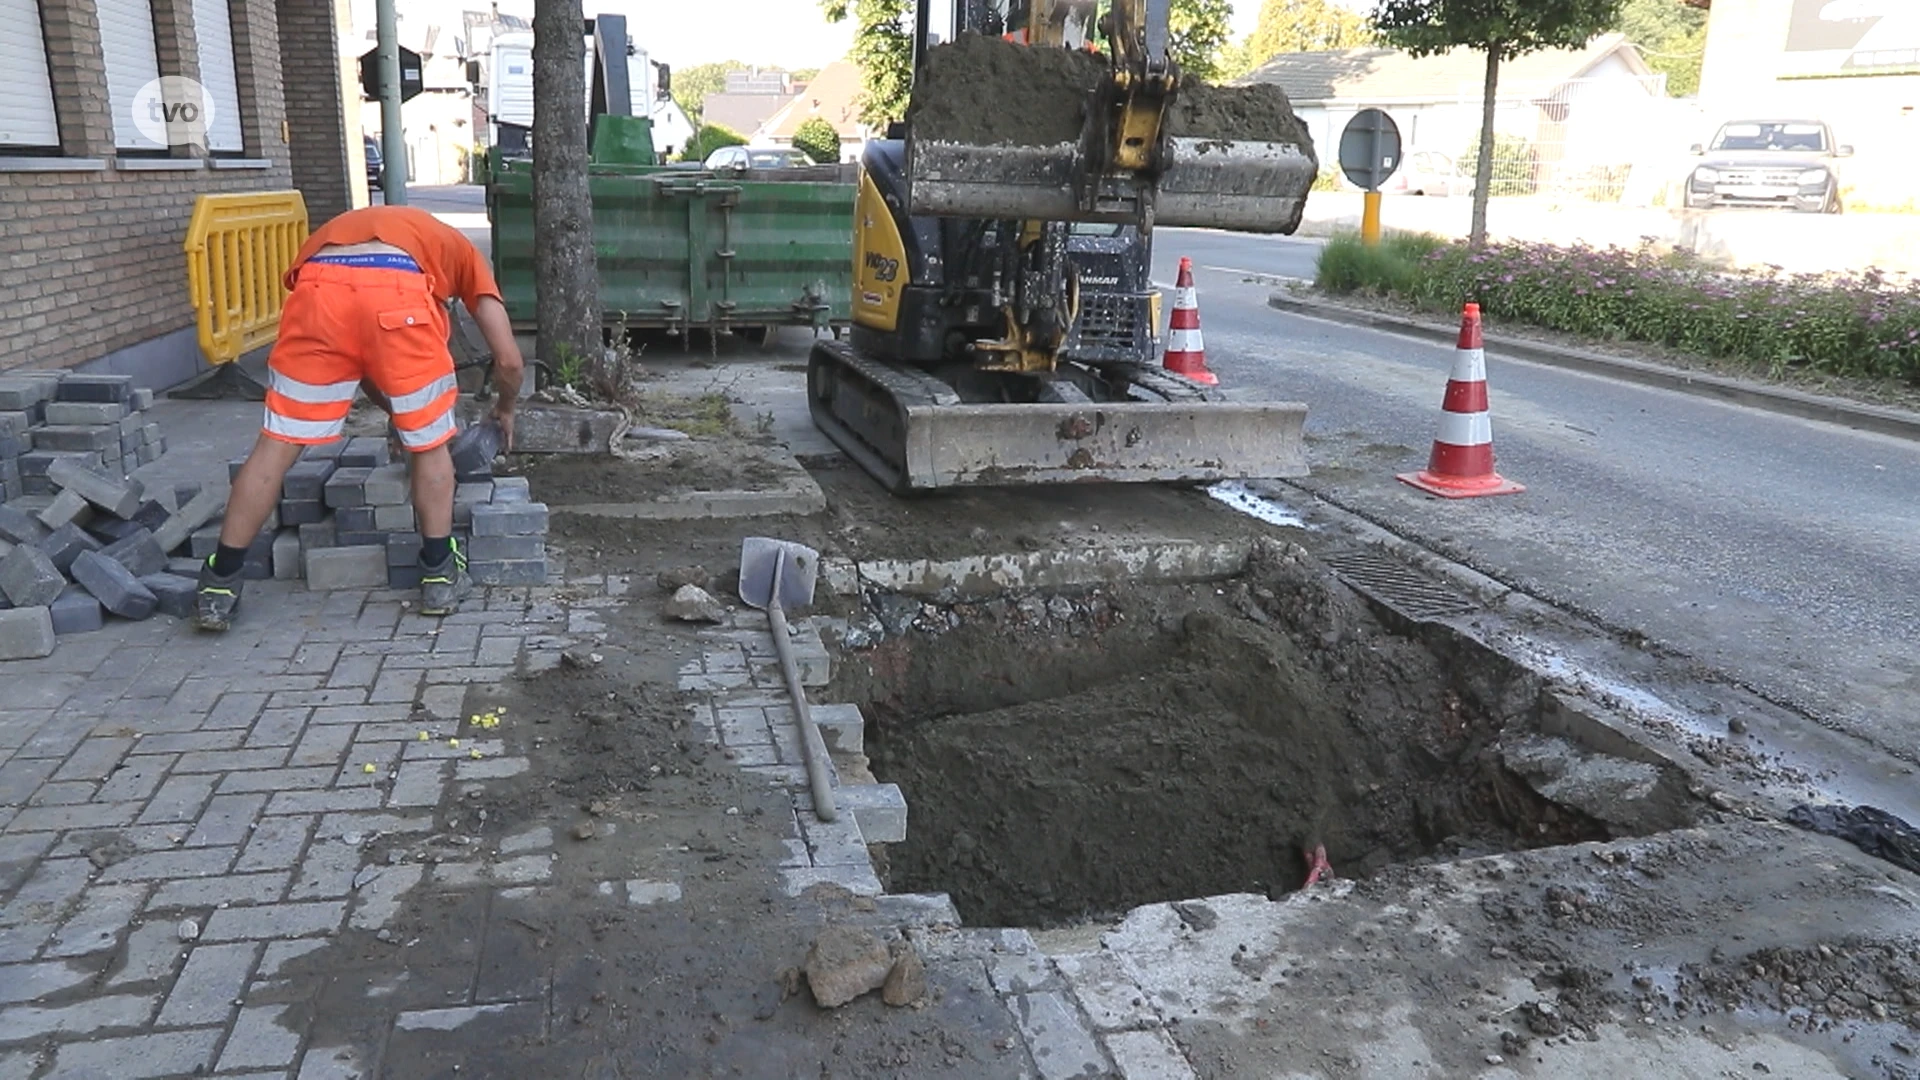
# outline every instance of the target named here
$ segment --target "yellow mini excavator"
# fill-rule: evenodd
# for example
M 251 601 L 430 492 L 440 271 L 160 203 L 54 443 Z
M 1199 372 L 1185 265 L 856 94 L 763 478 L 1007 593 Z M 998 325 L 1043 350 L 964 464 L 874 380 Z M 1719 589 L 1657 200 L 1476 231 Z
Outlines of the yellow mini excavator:
M 913 35 L 915 76 L 907 119 L 864 149 L 856 207 L 852 325 L 846 339 L 816 342 L 809 361 L 809 399 L 815 424 L 877 480 L 897 493 L 956 487 L 1099 481 L 1189 482 L 1305 475 L 1303 403 L 1234 400 L 1161 367 L 1157 353 L 1159 304 L 1147 271 L 1154 225 L 1292 233 L 1318 167 L 1311 142 L 1276 87 L 1220 88 L 1188 83 L 1171 57 L 1168 0 L 917 0 Z M 935 6 L 951 10 L 936 38 Z

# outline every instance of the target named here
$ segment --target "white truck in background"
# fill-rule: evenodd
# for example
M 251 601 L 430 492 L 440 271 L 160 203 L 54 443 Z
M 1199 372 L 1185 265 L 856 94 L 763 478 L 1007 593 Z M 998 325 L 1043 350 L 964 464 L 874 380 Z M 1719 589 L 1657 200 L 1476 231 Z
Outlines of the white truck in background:
M 529 153 L 533 116 L 533 34 L 529 31 L 513 31 L 493 39 L 487 75 L 489 145 L 501 148 L 508 157 L 523 157 Z M 626 64 L 630 97 L 630 115 L 652 117 L 668 99 L 660 88 L 665 68 L 652 62 L 645 50 L 638 47 L 628 36 Z M 582 105 L 591 117 L 595 59 L 592 35 L 587 33 L 583 58 L 586 92 Z

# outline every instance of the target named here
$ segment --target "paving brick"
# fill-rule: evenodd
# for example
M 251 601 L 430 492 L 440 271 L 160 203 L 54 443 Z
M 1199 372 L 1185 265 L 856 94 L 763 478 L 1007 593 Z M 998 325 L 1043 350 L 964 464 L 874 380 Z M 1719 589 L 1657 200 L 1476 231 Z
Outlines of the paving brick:
M 394 463 L 371 469 L 363 485 L 363 505 L 374 506 L 397 506 L 405 504 L 410 496 L 410 481 L 406 464 Z
M 198 817 L 212 795 L 216 777 L 208 775 L 175 775 L 167 778 L 139 818 L 142 824 L 157 824 L 192 821 Z M 144 760 L 142 756 L 129 761 Z
M 89 980 L 92 974 L 61 961 L 35 964 L 0 965 L 0 1005 L 9 1005 L 33 1001 L 78 985 Z
M 0 1042 L 17 1042 L 40 1038 L 57 1033 L 82 1034 L 103 1029 L 140 1026 L 151 1016 L 158 999 L 154 996 L 121 995 L 91 998 L 71 1004 L 53 1007 L 17 1006 L 0 1011 Z
M 344 759 L 347 750 L 355 738 L 356 725 L 327 725 L 309 724 L 301 737 L 287 764 L 295 768 L 319 766 L 337 768 Z
M 96 885 L 85 892 L 79 907 L 56 932 L 45 950 L 45 956 L 52 958 L 71 958 L 100 952 L 113 947 L 139 910 L 147 890 L 145 885 Z M 0 1020 L 0 1028 L 5 1028 L 4 1020 Z
M 325 458 L 299 461 L 289 468 L 284 477 L 282 487 L 282 499 L 294 501 L 321 501 L 332 477 L 338 468 L 337 459 L 329 460 Z
M 474 562 L 544 561 L 547 554 L 545 536 L 499 536 L 475 535 L 469 545 L 468 552 L 469 559 Z
M 85 527 L 91 523 L 92 507 L 87 500 L 75 492 L 62 490 L 55 497 L 52 503 L 40 511 L 35 517 L 48 529 L 53 530 L 70 523 Z
M 56 402 L 47 403 L 45 413 L 46 423 L 58 425 L 96 426 L 112 424 L 117 426 L 126 414 L 120 404 L 109 402 Z
M 155 536 L 161 547 L 169 553 L 175 552 L 197 531 L 224 511 L 227 499 L 225 491 L 207 489 L 197 493 L 159 528 L 155 530 Z
M 373 520 L 375 529 L 382 532 L 411 531 L 415 529 L 417 521 L 414 509 L 410 504 L 389 506 L 385 505 L 373 507 Z
M 439 804 L 446 782 L 446 761 L 409 761 L 401 764 L 387 804 L 396 807 L 433 807 Z
M 1115 1063 L 1120 1080 L 1197 1080 L 1198 1075 L 1169 1035 L 1163 1030 L 1155 1029 L 1117 1033 L 1106 1036 L 1103 1040 Z
M 104 610 L 97 599 L 77 585 L 68 585 L 49 608 L 54 634 L 61 636 L 95 631 L 104 627 Z
M 272 575 L 275 580 L 298 580 L 301 567 L 301 551 L 297 529 L 283 529 L 273 536 L 270 546 Z
M 248 843 L 254 834 L 254 825 L 259 818 L 269 796 L 265 793 L 221 793 L 206 802 L 204 812 L 199 814 L 197 824 L 186 842 L 189 847 L 218 846 L 237 846 Z M 216 779 L 212 777 L 194 777 L 194 781 L 204 781 L 211 787 Z
M 124 538 L 108 545 L 99 553 L 121 563 L 137 578 L 159 573 L 165 570 L 168 558 L 166 553 L 147 529 L 139 528 Z
M 177 923 L 158 921 L 149 921 L 132 931 L 109 969 L 112 973 L 105 986 L 110 989 L 118 989 L 126 986 L 169 979 L 182 961 L 184 948 L 178 939 Z M 158 906 L 150 902 L 147 910 L 155 910 Z
M 47 536 L 50 531 L 33 515 L 10 503 L 0 503 L 0 540 L 15 544 L 36 544 Z
M 129 738 L 93 737 L 85 739 L 52 778 L 56 780 L 105 780 L 111 775 L 122 759 L 133 748 L 134 740 Z
M 261 817 L 234 868 L 236 874 L 267 870 L 290 869 L 298 862 L 316 820 L 309 816 Z
M 375 809 L 381 805 L 385 795 L 379 788 L 367 787 L 319 791 L 295 791 L 275 793 L 266 808 L 267 815 L 325 813 L 344 811 Z
M 277 902 L 284 898 L 292 873 L 286 869 L 261 873 L 237 874 L 167 883 L 161 886 L 149 901 L 147 907 L 148 912 L 174 910 L 200 910 L 237 904 L 267 904 Z
M 130 375 L 67 373 L 55 384 L 51 400 L 58 402 L 110 402 L 123 405 L 131 401 L 134 393 L 133 380 Z
M 72 781 L 68 782 L 51 782 L 42 785 L 29 801 L 30 806 L 57 806 L 82 804 L 91 801 L 94 793 L 101 785 L 91 781 Z
M 157 598 L 121 563 L 95 552 L 84 552 L 75 559 L 72 570 L 74 578 L 100 601 L 109 612 L 130 619 L 145 619 L 157 609 Z
M 496 477 L 493 482 L 492 503 L 499 504 L 527 503 L 531 501 L 530 483 L 527 477 Z
M 156 596 L 156 608 L 160 613 L 182 620 L 193 618 L 196 608 L 197 579 L 166 572 L 160 572 L 139 577 L 139 583 Z
M 130 518 L 138 511 L 142 501 L 142 488 L 138 482 L 118 480 L 82 466 L 71 460 L 59 460 L 51 463 L 47 473 L 48 479 L 61 488 L 80 496 L 101 509 L 118 517 Z M 36 435 L 37 445 L 40 437 Z
M 223 694 L 201 725 L 201 729 L 250 728 L 264 707 L 267 699 L 265 692 L 235 691 L 230 689 L 227 693 Z
M 544 503 L 496 503 L 474 508 L 472 529 L 474 537 L 492 537 L 542 535 L 548 532 L 548 509 Z
M 0 591 L 17 608 L 45 607 L 56 601 L 67 585 L 63 574 L 49 554 L 40 548 L 20 543 L 8 551 L 0 561 Z
M 382 587 L 387 581 L 387 557 L 384 547 L 356 546 L 307 551 L 305 573 L 308 589 L 316 591 L 339 589 L 364 589 Z
M 98 802 L 144 801 L 151 797 L 167 775 L 167 769 L 174 759 L 167 755 L 143 755 L 125 759 L 100 786 L 95 797 Z
M 225 1023 L 234 1009 L 236 1000 L 244 990 L 262 946 L 256 943 L 198 945 L 193 948 L 155 1023 L 163 1028 Z
M 339 458 L 340 468 L 376 468 L 388 465 L 391 459 L 390 447 L 383 438 L 372 436 L 359 436 L 346 441 Z
M 263 711 L 251 730 L 245 744 L 248 748 L 290 746 L 297 742 L 305 727 L 312 709 L 305 707 L 278 707 L 273 704 L 274 698 L 269 698 L 270 706 Z
M 177 773 L 234 772 L 278 768 L 283 765 L 290 752 L 287 747 L 264 747 L 259 748 L 218 751 L 208 751 L 183 754 L 173 769 Z
M 327 706 L 344 706 L 364 704 L 368 691 L 364 688 L 343 687 L 331 689 L 291 690 L 274 693 L 269 698 L 268 704 L 271 709 L 291 709 Z
M 43 425 L 34 429 L 34 439 L 37 449 L 72 452 L 96 452 L 106 450 L 118 450 L 120 434 L 116 425 Z
M 238 855 L 234 847 L 209 847 L 150 852 L 132 856 L 114 864 L 103 871 L 98 880 L 102 882 L 173 880 L 198 877 L 212 877 L 226 874 Z
M 282 1019 L 290 1005 L 262 1005 L 243 1009 L 221 1054 L 219 1065 L 220 1071 L 228 1073 L 244 1069 L 267 1069 L 284 1070 L 290 1067 L 298 1053 L 301 1036 L 295 1025 Z
M 276 940 L 328 934 L 338 929 L 345 917 L 347 903 L 343 900 L 277 904 L 216 910 L 209 919 L 202 936 L 203 941 L 216 942 L 256 939 Z
M 56 644 L 56 633 L 50 609 L 42 606 L 0 610 L 0 660 L 38 659 L 52 654 Z
M 334 520 L 328 519 L 312 523 L 302 524 L 298 527 L 299 542 L 303 554 L 338 546 L 338 534 Z
M 337 767 L 332 765 L 314 767 L 261 770 L 230 774 L 222 780 L 219 789 L 221 794 L 310 790 L 329 787 L 337 771 Z
M 1061 1080 L 1088 1075 L 1103 1076 L 1110 1072 L 1102 1051 L 1063 995 L 1051 991 L 1017 996 L 1008 1000 L 1007 1004 L 1028 1045 L 1043 1080 Z
M 544 560 L 471 562 L 468 567 L 470 576 L 477 584 L 493 586 L 520 586 L 546 584 L 549 574 L 549 564 Z
M 239 746 L 246 733 L 240 729 L 195 731 L 148 735 L 136 742 L 133 752 L 137 754 L 160 753 L 180 753 L 198 751 L 231 749 Z M 184 685 L 167 704 L 169 709 L 193 707 L 181 704 L 181 697 L 185 690 Z M 215 680 L 189 680 L 189 682 L 213 682 Z
M 365 468 L 339 468 L 331 475 L 324 485 L 323 500 L 327 507 L 337 510 L 364 506 L 364 488 L 372 470 Z
M 222 1032 L 218 1029 L 156 1033 L 64 1044 L 55 1051 L 53 1070 L 45 1074 L 48 1080 L 91 1080 L 109 1077 L 119 1080 L 151 1080 L 155 1078 L 204 1074 L 211 1069 L 215 1050 Z

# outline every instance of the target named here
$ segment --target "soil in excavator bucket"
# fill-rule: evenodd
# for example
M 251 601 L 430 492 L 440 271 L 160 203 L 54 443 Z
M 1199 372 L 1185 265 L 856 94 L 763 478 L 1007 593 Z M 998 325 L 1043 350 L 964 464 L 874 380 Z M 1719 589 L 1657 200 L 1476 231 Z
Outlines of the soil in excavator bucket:
M 1030 47 L 969 33 L 929 50 L 916 80 L 908 115 L 910 214 L 1030 220 L 1136 222 L 1140 195 L 1151 196 L 1154 224 L 1171 227 L 1211 227 L 1253 232 L 1291 233 L 1297 228 L 1318 167 L 1310 136 L 1277 86 L 1216 87 L 1184 79 L 1166 116 L 1164 165 L 1159 177 L 1087 176 L 1099 138 L 1088 127 L 1087 108 L 1110 71 L 1103 56 L 1062 48 Z

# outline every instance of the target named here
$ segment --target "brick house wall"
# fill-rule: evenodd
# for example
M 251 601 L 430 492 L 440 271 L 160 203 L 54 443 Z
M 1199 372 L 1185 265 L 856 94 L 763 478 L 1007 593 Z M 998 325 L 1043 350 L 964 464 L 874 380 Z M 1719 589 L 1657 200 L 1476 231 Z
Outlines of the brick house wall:
M 0 369 L 95 366 L 136 354 L 148 385 L 169 386 L 204 368 L 192 331 L 182 245 L 196 197 L 203 193 L 285 190 L 296 178 L 282 75 L 281 15 L 274 0 L 229 0 L 244 142 L 241 155 L 208 157 L 200 147 L 175 147 L 167 158 L 116 152 L 94 0 L 40 0 L 61 145 L 56 154 L 0 158 Z M 152 0 L 161 74 L 194 77 L 198 71 L 192 0 Z M 344 164 L 329 165 L 323 139 L 303 131 L 301 171 L 312 185 L 323 213 L 334 204 Z M 292 16 L 299 51 L 333 65 L 337 49 L 330 22 L 331 5 L 310 0 L 281 0 L 290 9 L 318 8 L 325 27 L 303 27 L 300 13 Z M 340 146 L 337 83 L 332 98 L 334 147 Z M 315 121 L 303 111 L 298 118 L 303 127 Z

